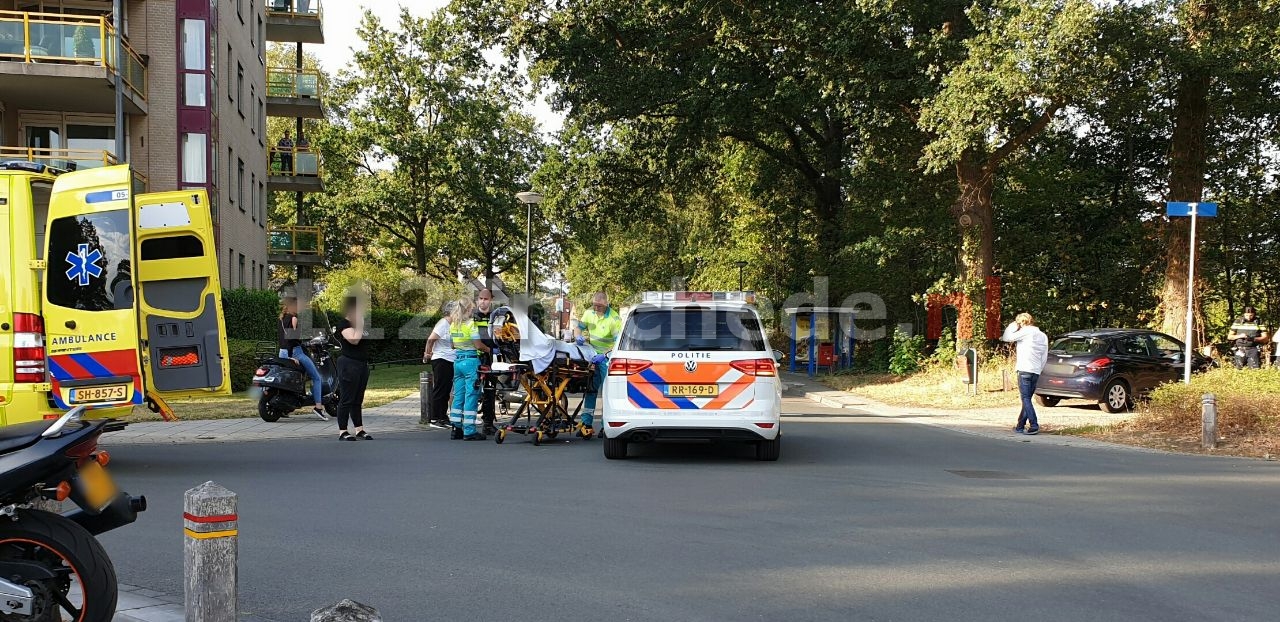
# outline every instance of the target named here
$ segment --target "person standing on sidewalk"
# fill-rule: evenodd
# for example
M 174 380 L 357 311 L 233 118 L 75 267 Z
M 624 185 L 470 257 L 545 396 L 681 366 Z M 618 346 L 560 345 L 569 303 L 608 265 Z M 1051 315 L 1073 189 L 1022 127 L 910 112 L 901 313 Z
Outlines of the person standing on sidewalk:
M 480 339 L 490 349 L 480 352 L 479 366 L 487 370 L 492 368 L 494 358 L 492 352 L 497 343 L 492 340 L 490 321 L 490 315 L 492 311 L 492 290 L 485 288 L 477 292 L 474 312 L 472 318 Z M 486 374 L 478 376 L 481 384 L 479 389 L 480 393 L 479 403 L 480 415 L 483 426 L 482 433 L 487 434 L 496 434 L 495 419 L 496 414 L 495 405 L 495 399 L 496 391 L 492 377 Z
M 1047 360 L 1048 348 L 1048 340 L 1046 335 L 1034 325 L 1034 318 L 1026 312 L 1017 315 L 1014 323 L 1008 326 L 1002 336 L 1002 341 L 1016 343 L 1016 369 L 1022 406 L 1014 432 L 1033 435 L 1038 433 L 1039 426 L 1032 400 L 1039 377 Z
M 486 436 L 476 429 L 477 417 L 479 352 L 490 350 L 480 339 L 472 317 L 476 307 L 469 297 L 462 297 L 449 317 L 451 341 L 455 352 L 453 400 L 449 415 L 453 430 L 451 438 L 472 441 L 485 440 Z
M 334 329 L 340 346 L 340 357 L 338 361 L 339 390 L 338 421 L 340 432 L 339 441 L 372 440 L 372 436 L 363 429 L 362 406 L 369 377 L 367 332 L 364 323 L 364 310 L 357 297 L 348 297 L 344 303 L 344 317 Z M 355 434 L 350 434 L 347 429 L 349 420 L 354 426 Z
M 451 300 L 443 307 L 444 315 L 436 324 L 427 341 L 423 362 L 429 362 L 432 371 L 431 392 L 429 399 L 431 416 L 429 423 L 430 427 L 448 430 L 451 426 L 448 415 L 450 404 L 449 396 L 453 387 L 455 354 L 450 333 L 449 317 L 457 303 Z
M 1257 370 L 1260 366 L 1260 351 L 1259 346 L 1266 343 L 1268 335 L 1267 327 L 1259 322 L 1255 307 L 1246 306 L 1241 317 L 1236 318 L 1231 327 L 1231 332 L 1227 338 L 1233 342 L 1234 365 L 1238 369 L 1246 367 Z
M 589 439 L 594 435 L 594 416 L 599 393 L 607 377 L 608 371 L 607 354 L 613 347 L 621 331 L 621 319 L 619 313 L 610 307 L 607 294 L 601 290 L 592 296 L 592 307 L 583 312 L 577 324 L 575 333 L 578 344 L 589 343 L 602 360 L 596 361 L 591 386 L 592 390 L 584 395 L 577 435 Z

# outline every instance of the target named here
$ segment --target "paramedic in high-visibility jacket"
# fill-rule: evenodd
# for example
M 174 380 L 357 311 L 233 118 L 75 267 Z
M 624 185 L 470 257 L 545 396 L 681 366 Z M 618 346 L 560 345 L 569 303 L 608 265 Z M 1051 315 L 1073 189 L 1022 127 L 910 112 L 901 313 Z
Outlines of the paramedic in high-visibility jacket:
M 592 308 L 583 312 L 575 328 L 575 336 L 578 344 L 588 343 L 602 356 L 614 347 L 621 330 L 621 317 L 617 311 L 609 307 L 607 295 L 603 292 L 596 292 L 592 300 Z M 593 427 L 595 411 L 598 395 L 607 377 L 608 369 L 608 360 L 599 360 L 596 365 L 592 386 L 594 391 L 584 396 L 578 436 L 589 438 L 594 434 Z

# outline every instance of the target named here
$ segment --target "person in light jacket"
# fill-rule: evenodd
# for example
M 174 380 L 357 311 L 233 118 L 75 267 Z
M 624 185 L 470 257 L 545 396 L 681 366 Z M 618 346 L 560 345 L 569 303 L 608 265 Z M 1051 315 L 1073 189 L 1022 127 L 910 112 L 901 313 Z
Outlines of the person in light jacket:
M 1039 377 L 1046 363 L 1048 351 L 1048 337 L 1035 326 L 1033 317 L 1028 313 L 1017 314 L 1015 321 L 1006 328 L 1002 336 L 1002 341 L 1016 343 L 1016 370 L 1018 374 L 1018 383 L 1022 406 L 1014 431 L 1031 435 L 1037 434 L 1040 429 L 1032 400 Z

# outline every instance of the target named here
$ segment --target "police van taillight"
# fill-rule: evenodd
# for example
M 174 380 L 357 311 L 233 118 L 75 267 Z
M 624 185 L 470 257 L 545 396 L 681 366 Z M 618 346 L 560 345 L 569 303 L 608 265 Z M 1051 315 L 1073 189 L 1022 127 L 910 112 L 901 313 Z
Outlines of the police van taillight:
M 21 313 L 15 313 L 13 322 L 14 328 L 13 342 L 14 370 L 14 383 L 41 383 L 46 381 L 46 356 L 43 321 L 40 315 Z
M 739 360 L 729 363 L 733 368 L 747 375 L 754 376 L 776 376 L 776 365 L 774 359 L 764 358 L 759 359 Z

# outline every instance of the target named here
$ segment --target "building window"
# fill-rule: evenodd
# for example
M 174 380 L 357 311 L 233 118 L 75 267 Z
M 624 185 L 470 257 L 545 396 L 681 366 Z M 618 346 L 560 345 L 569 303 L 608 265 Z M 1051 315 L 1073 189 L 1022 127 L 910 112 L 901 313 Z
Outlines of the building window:
M 254 281 L 256 281 L 256 276 L 258 272 L 258 268 L 256 260 L 251 260 L 250 264 L 249 279 L 251 286 Z
M 237 104 L 237 108 L 242 118 L 244 118 L 243 104 L 244 78 L 244 71 L 242 65 L 237 61 L 237 68 L 236 87 L 238 103 Z
M 239 258 L 238 265 L 238 280 L 240 287 L 246 287 L 245 270 L 245 257 L 242 253 L 237 257 Z
M 265 228 L 265 224 L 267 217 L 265 186 L 263 182 L 258 182 L 259 218 L 259 223 L 260 227 Z
M 207 67 L 207 54 L 206 50 L 207 40 L 205 29 L 205 21 L 196 19 L 183 19 L 183 69 L 190 71 L 204 71 Z
M 259 266 L 259 289 L 266 289 L 266 264 L 264 264 Z
M 251 173 L 249 186 L 251 195 L 250 208 L 251 219 L 257 222 L 258 208 L 257 210 L 258 202 L 256 173 Z
M 259 128 L 258 132 L 260 144 L 265 144 L 264 140 L 265 138 L 265 104 L 263 100 L 259 98 L 258 103 L 258 118 L 257 120 Z
M 234 174 L 232 170 L 231 163 L 235 160 L 233 147 L 228 147 L 228 164 L 227 168 L 228 174 L 228 186 L 233 185 L 233 176 Z M 228 198 L 230 203 L 234 204 L 236 201 L 236 194 L 230 194 Z
M 207 104 L 206 93 L 206 82 L 204 73 L 184 73 L 184 105 L 190 107 L 205 107 Z
M 263 43 L 259 47 L 259 58 L 261 64 L 265 65 L 265 50 L 266 52 L 265 25 L 262 16 L 257 16 L 258 39 Z
M 232 88 L 235 83 L 233 70 L 231 69 L 239 63 L 232 63 L 233 51 L 232 46 L 228 43 L 226 56 L 227 62 L 227 85 L 226 89 L 228 94 L 229 101 L 235 101 L 236 94 Z
M 236 0 L 236 7 L 237 15 L 242 23 L 245 23 L 243 12 L 244 0 Z
M 202 133 L 184 133 L 182 137 L 182 157 L 183 183 L 190 184 L 206 184 L 207 148 L 207 135 Z
M 234 288 L 235 284 L 233 280 L 234 278 L 234 258 L 235 254 L 229 246 L 228 251 L 228 263 L 227 280 L 230 281 L 227 286 L 230 288 Z
M 240 209 L 243 213 L 246 209 L 246 207 L 243 199 L 244 183 L 245 165 L 243 160 L 238 160 L 236 190 L 236 201 L 240 204 Z
M 257 98 L 256 93 L 256 86 L 251 84 L 250 87 L 250 98 L 249 100 L 251 107 Z M 249 121 L 251 132 L 256 135 L 257 131 L 257 122 L 256 118 L 251 118 Z

